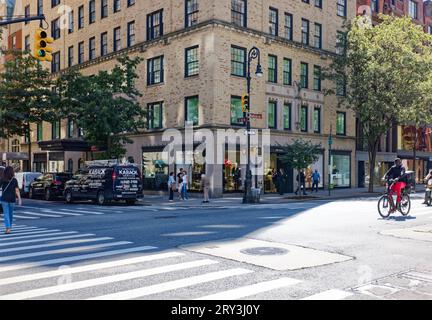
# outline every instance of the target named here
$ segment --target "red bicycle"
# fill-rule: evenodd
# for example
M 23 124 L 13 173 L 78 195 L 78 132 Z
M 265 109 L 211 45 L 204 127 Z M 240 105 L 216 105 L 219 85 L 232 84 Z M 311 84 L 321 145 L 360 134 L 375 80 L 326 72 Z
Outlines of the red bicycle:
M 398 182 L 398 179 L 390 180 L 386 183 L 386 192 L 380 198 L 378 202 L 378 209 L 380 216 L 384 218 L 389 218 L 390 214 L 398 210 L 402 215 L 406 216 L 409 214 L 411 207 L 411 202 L 409 194 L 411 188 L 407 185 L 401 192 L 401 200 L 399 204 L 400 205 L 396 205 L 396 201 L 394 197 L 398 197 L 397 196 L 396 192 L 392 191 L 391 189 L 396 182 Z

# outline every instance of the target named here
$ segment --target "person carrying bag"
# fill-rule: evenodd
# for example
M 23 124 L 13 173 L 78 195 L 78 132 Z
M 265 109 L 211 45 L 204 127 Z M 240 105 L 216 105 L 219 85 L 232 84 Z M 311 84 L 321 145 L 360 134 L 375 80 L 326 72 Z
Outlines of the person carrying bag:
M 11 233 L 13 222 L 13 218 L 14 208 L 18 198 L 18 205 L 22 206 L 22 201 L 20 196 L 20 192 L 18 186 L 18 182 L 14 176 L 14 171 L 12 167 L 8 166 L 3 173 L 3 177 L 0 184 L 1 190 L 0 199 L 3 210 L 4 216 L 5 229 L 6 229 L 5 233 L 7 234 Z

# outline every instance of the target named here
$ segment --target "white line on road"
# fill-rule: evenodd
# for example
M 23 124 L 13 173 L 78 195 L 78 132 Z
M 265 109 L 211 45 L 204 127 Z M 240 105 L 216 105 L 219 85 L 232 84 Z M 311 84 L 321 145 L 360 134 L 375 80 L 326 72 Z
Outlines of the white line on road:
M 104 215 L 105 213 L 105 212 L 89 211 L 79 210 L 63 209 L 59 209 L 62 211 L 76 213 L 92 214 L 97 215 Z
M 59 269 L 57 270 L 25 275 L 21 276 L 17 276 L 8 278 L 0 279 L 0 285 L 14 284 L 20 282 L 31 281 L 64 275 L 103 269 L 133 264 L 152 261 L 176 257 L 183 256 L 185 255 L 183 253 L 175 252 L 165 252 L 167 253 L 147 255 L 133 258 L 100 263 L 64 269 Z
M 69 240 L 60 241 L 51 243 L 35 245 L 21 247 L 17 247 L 4 249 L 0 249 L 0 254 L 3 253 L 18 251 L 23 251 L 27 250 L 43 248 L 50 247 L 61 246 L 73 244 L 78 244 L 82 243 L 95 242 L 102 241 L 111 240 L 114 238 L 108 237 L 101 237 L 99 238 L 89 238 L 85 239 Z
M 159 267 L 131 272 L 98 278 L 80 281 L 59 285 L 26 291 L 0 296 L 0 300 L 19 300 L 26 299 L 48 295 L 85 288 L 117 282 L 139 278 L 176 271 L 217 264 L 218 262 L 213 260 L 206 259 L 200 260 Z
M 88 300 L 121 300 L 132 299 L 177 289 L 191 286 L 208 282 L 222 279 L 230 277 L 251 273 L 254 271 L 241 268 L 237 268 L 235 269 L 230 269 L 222 271 L 214 272 L 205 274 L 162 283 L 154 285 L 126 291 L 114 293 L 92 298 Z
M 341 300 L 353 295 L 353 293 L 348 292 L 341 290 L 336 289 L 332 289 L 310 296 L 306 297 L 300 300 Z
M 18 213 L 23 214 L 32 215 L 42 217 L 48 217 L 59 218 L 62 216 L 57 215 L 38 213 L 26 211 L 21 211 Z
M 12 229 L 12 233 L 10 234 L 8 234 L 0 235 L 0 240 L 14 238 L 18 236 L 34 234 L 45 233 L 55 231 L 61 231 L 57 229 L 55 230 L 48 230 L 45 228 L 39 228 L 41 229 L 29 230 L 22 230 L 14 231 L 14 229 Z
M 4 257 L 0 257 L 0 262 L 14 260 L 22 259 L 31 257 L 35 257 L 47 255 L 60 254 L 74 252 L 87 251 L 106 247 L 130 244 L 132 243 L 127 241 L 122 241 L 120 242 L 115 242 L 96 245 L 88 246 L 76 247 L 63 249 L 59 249 L 46 251 L 37 252 L 22 254 L 12 256 Z
M 69 213 L 64 212 L 60 212 L 51 210 L 47 210 L 45 209 L 41 211 L 45 213 L 49 213 L 58 214 L 64 216 L 81 216 L 84 214 L 77 213 L 73 213 L 67 212 Z
M 279 279 L 258 283 L 234 289 L 221 292 L 215 294 L 209 295 L 196 299 L 197 300 L 229 300 L 240 299 L 249 296 L 255 295 L 264 292 L 285 287 L 294 285 L 300 283 L 301 281 L 296 279 L 288 278 L 284 277 Z
M 13 237 L 5 239 L 0 239 L 0 243 L 4 243 L 5 241 L 16 240 L 33 238 L 48 237 L 48 236 L 61 235 L 74 234 L 79 233 L 75 231 L 65 232 L 54 232 L 60 230 L 50 230 L 43 234 L 30 235 L 15 237 Z
M 93 234 L 80 234 L 76 235 L 73 235 L 56 237 L 48 238 L 35 239 L 19 241 L 14 242 L 0 243 L 0 247 L 14 245 L 30 243 L 48 241 L 60 240 L 67 239 L 80 238 L 90 236 L 96 236 Z
M 40 228 L 34 227 L 24 227 L 16 226 L 12 226 L 12 229 L 16 231 L 24 231 L 24 230 L 28 231 L 38 229 Z M 6 230 L 2 228 L 1 230 L 0 228 L 0 232 L 4 232 Z
M 121 254 L 131 253 L 150 250 L 157 249 L 157 247 L 149 246 L 139 246 L 141 247 L 136 247 L 124 249 L 114 250 L 80 255 L 68 257 L 51 259 L 47 260 L 40 261 L 33 263 L 24 263 L 17 265 L 11 265 L 0 267 L 0 273 L 10 271 L 20 270 L 39 267 L 42 266 L 58 264 L 69 262 L 84 260 L 95 258 L 106 257 Z
M 40 219 L 40 217 L 33 217 L 23 216 L 16 214 L 15 213 L 13 217 L 15 218 L 22 219 Z

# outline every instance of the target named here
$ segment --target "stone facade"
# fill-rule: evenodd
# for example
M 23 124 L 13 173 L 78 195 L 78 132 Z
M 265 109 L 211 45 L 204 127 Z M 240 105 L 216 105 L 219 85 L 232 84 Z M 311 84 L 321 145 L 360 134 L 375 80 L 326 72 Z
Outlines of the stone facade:
M 72 8 L 74 23 L 73 33 L 69 32 L 67 27 L 60 30 L 60 38 L 56 40 L 54 46 L 60 57 L 60 70 L 67 69 L 69 48 L 73 46 L 73 66 L 85 74 L 92 74 L 112 68 L 120 55 L 140 56 L 146 60 L 137 68 L 140 76 L 136 85 L 143 95 L 140 101 L 144 107 L 153 102 L 163 102 L 162 128 L 157 130 L 147 130 L 138 135 L 132 136 L 134 143 L 127 146 L 127 156 L 132 156 L 139 164 L 142 160 L 144 150 L 164 146 L 161 137 L 164 129 L 185 127 L 185 97 L 198 96 L 198 128 L 242 128 L 231 123 L 231 98 L 241 96 L 246 93 L 246 77 L 232 75 L 231 46 L 249 49 L 255 46 L 260 49 L 264 78 L 252 77 L 251 99 L 251 112 L 261 115 L 261 119 L 252 119 L 252 127 L 258 129 L 268 129 L 268 112 L 269 102 L 276 103 L 277 126 L 271 130 L 272 145 L 289 143 L 295 138 L 302 138 L 322 143 L 323 150 L 321 175 L 327 178 L 328 138 L 332 127 L 333 149 L 349 155 L 349 182 L 346 187 L 355 186 L 355 115 L 349 110 L 338 110 L 336 96 L 325 96 L 321 90 L 314 90 L 314 66 L 326 68 L 335 52 L 337 30 L 342 30 L 343 21 L 355 17 L 356 4 L 355 0 L 346 0 L 346 6 L 339 9 L 346 17 L 339 16 L 337 1 L 322 1 L 323 9 L 316 6 L 320 1 L 279 1 L 247 0 L 246 26 L 238 26 L 232 22 L 232 0 L 198 0 L 197 25 L 185 28 L 185 1 L 165 0 L 155 2 L 139 1 L 128 7 L 126 0 L 122 0 L 120 10 L 114 14 L 113 1 L 108 1 L 108 17 L 101 19 L 101 1 L 95 1 L 95 23 L 89 24 L 89 0 L 61 0 L 57 6 L 51 8 L 51 0 L 43 0 L 44 13 L 50 26 L 55 19 L 60 18 L 60 26 L 64 22 L 62 16 Z M 147 60 L 159 56 L 164 56 L 164 83 L 147 86 Z M 163 19 L 163 36 L 147 41 L 147 15 L 162 9 Z M 191 77 L 185 77 L 185 48 L 199 46 L 199 74 Z M 220 195 L 223 191 L 223 173 L 221 166 L 212 171 L 211 177 L 213 194 Z M 300 62 L 308 64 L 308 86 L 298 93 L 295 84 L 300 82 Z M 22 26 L 22 41 L 29 41 L 33 47 L 33 35 L 39 23 L 33 22 Z M 283 84 L 284 58 L 292 59 L 292 84 Z M 277 57 L 277 82 L 269 82 L 269 55 Z M 270 8 L 277 13 L 278 35 L 270 34 L 269 23 Z M 283 104 L 291 104 L 290 130 L 285 130 L 283 123 Z M 292 39 L 286 39 L 285 13 L 293 15 Z M 302 44 L 302 18 L 309 21 L 309 45 Z M 336 134 L 336 117 L 339 112 L 345 112 L 344 133 Z M 306 132 L 300 128 L 300 105 L 308 106 Z M 315 23 L 322 25 L 321 48 L 314 48 Z M 133 43 L 127 48 L 128 24 L 135 20 Z M 114 53 L 114 30 L 119 26 L 121 49 Z M 101 35 L 107 31 L 107 55 L 101 57 Z M 84 27 L 78 30 L 78 7 L 84 6 Z M 89 40 L 95 36 L 95 58 L 89 61 Z M 84 62 L 77 64 L 79 42 L 84 42 Z M 51 124 L 43 124 L 43 139 L 51 140 Z M 36 13 L 35 1 L 23 0 L 23 7 L 30 5 L 30 13 Z M 36 143 L 36 124 L 33 133 L 33 150 L 40 152 Z M 85 154 L 74 155 L 73 170 L 77 169 L 77 158 L 85 158 Z M 62 121 L 61 139 L 66 137 L 66 121 Z M 328 88 L 332 85 L 322 80 L 321 89 Z M 314 119 L 314 108 L 319 109 L 319 118 Z M 314 121 L 319 123 L 319 130 L 314 130 Z M 253 73 L 256 65 L 256 60 L 252 62 Z M 51 68 L 50 63 L 45 63 L 47 68 Z

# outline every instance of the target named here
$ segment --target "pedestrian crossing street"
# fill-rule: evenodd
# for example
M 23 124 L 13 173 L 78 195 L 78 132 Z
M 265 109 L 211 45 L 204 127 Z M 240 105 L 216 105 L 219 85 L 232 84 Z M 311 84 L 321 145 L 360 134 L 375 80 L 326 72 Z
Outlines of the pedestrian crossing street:
M 214 257 L 176 249 L 165 250 L 149 245 L 137 245 L 129 241 L 122 241 L 109 237 L 75 231 L 66 231 L 22 225 L 15 225 L 12 234 L 7 235 L 0 231 L 0 300 L 51 299 L 105 300 L 160 299 L 230 300 L 239 299 L 265 299 L 267 294 L 276 292 L 281 299 L 345 299 L 353 296 L 353 292 L 335 289 L 301 297 L 290 293 L 310 282 L 283 276 L 278 273 L 233 261 L 216 259 Z

